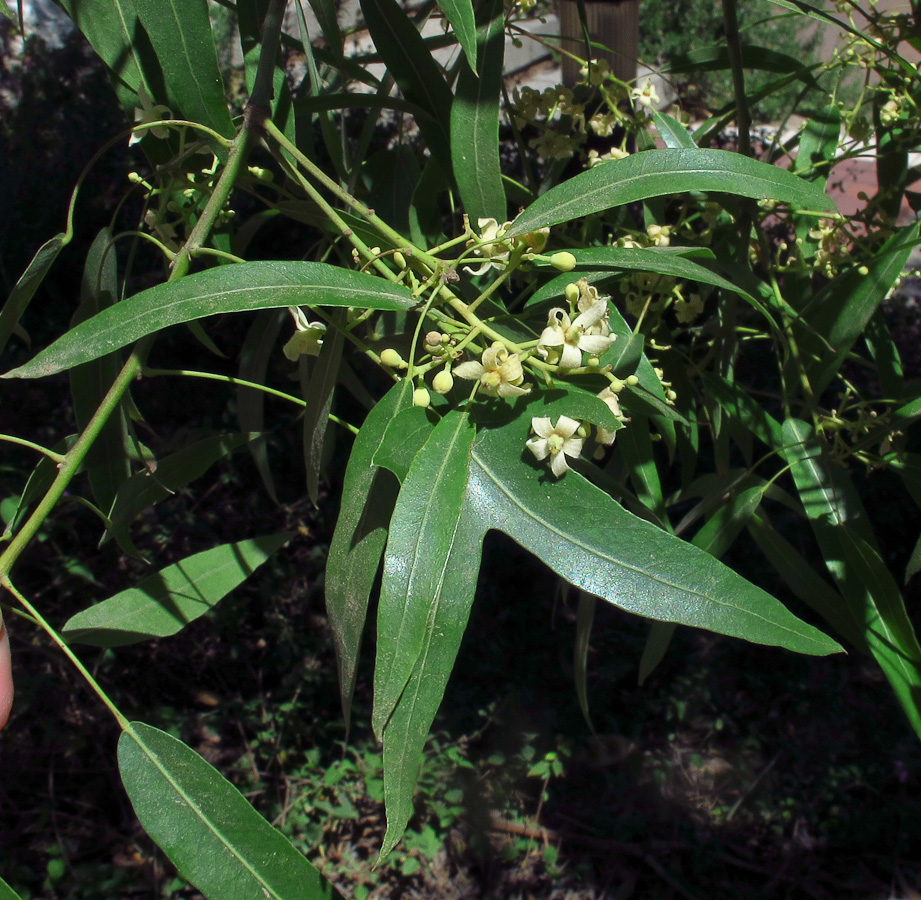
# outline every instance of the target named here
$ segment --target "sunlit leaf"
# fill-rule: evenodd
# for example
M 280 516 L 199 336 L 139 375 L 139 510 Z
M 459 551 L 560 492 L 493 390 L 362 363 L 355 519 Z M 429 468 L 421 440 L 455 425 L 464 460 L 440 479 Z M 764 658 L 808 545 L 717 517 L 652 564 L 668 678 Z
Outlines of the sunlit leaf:
M 396 310 L 411 308 L 415 303 L 408 289 L 369 275 L 322 263 L 306 262 L 262 262 L 258 261 L 214 268 L 148 289 L 105 310 L 64 335 L 26 364 L 0 377 L 42 377 L 96 358 L 169 326 L 191 321 L 215 314 L 291 306 L 325 306 Z
M 61 633 L 68 642 L 104 647 L 123 646 L 156 637 L 166 637 L 177 633 L 188 624 L 203 615 L 247 578 L 292 537 L 294 533 L 282 533 L 215 547 L 188 557 L 144 579 L 138 584 L 76 614 L 64 626 Z
M 342 897 L 288 840 L 260 816 L 233 785 L 199 755 L 172 736 L 137 721 L 129 725 L 118 741 L 118 761 L 122 781 L 142 826 L 177 868 L 179 872 L 210 900 L 328 900 Z
M 717 191 L 758 199 L 772 199 L 812 209 L 828 209 L 832 205 L 823 190 L 783 169 L 729 151 L 702 149 L 663 149 L 633 154 L 623 159 L 611 161 L 582 173 L 552 188 L 536 200 L 515 219 L 507 232 L 510 237 L 644 199 L 692 191 Z

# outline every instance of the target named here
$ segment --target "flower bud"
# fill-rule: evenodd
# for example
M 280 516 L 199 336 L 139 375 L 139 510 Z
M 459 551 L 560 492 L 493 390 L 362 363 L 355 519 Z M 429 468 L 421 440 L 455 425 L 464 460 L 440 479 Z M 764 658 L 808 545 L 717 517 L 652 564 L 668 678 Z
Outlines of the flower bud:
M 393 255 L 394 262 L 402 269 L 406 269 L 406 260 L 403 254 L 399 251 L 395 251 Z
M 570 283 L 565 287 L 564 295 L 571 306 L 574 306 L 579 298 L 579 289 L 577 283 Z
M 395 350 L 391 348 L 387 348 L 381 352 L 380 357 L 382 364 L 391 368 L 401 368 L 405 366 L 405 363 L 400 354 Z
M 447 394 L 453 388 L 454 380 L 449 368 L 446 368 L 438 373 L 433 377 L 432 386 L 435 391 L 440 394 Z
M 412 398 L 413 404 L 414 406 L 426 408 L 430 405 L 430 395 L 428 390 L 424 387 L 419 387 L 414 390 Z
M 630 375 L 625 379 L 625 383 L 629 386 L 636 386 L 639 382 L 639 378 L 635 375 Z
M 563 251 L 553 254 L 550 258 L 550 263 L 557 269 L 564 272 L 568 272 L 573 270 L 577 263 L 575 256 L 571 253 L 567 251 Z

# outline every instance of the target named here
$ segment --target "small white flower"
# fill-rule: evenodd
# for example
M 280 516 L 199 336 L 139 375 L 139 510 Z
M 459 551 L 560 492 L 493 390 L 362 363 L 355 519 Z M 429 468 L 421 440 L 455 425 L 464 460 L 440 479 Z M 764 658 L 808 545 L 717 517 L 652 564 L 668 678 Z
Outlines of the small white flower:
M 309 322 L 302 310 L 296 307 L 288 307 L 295 321 L 295 333 L 285 345 L 283 351 L 286 357 L 291 361 L 295 361 L 302 355 L 318 356 L 320 351 L 327 328 L 323 322 Z
M 135 125 L 151 123 L 172 116 L 169 108 L 161 104 L 153 104 L 142 82 L 138 87 L 138 98 L 140 105 L 135 111 Z M 147 129 L 132 134 L 129 140 L 129 147 L 139 142 L 149 133 L 159 139 L 165 139 L 169 133 L 169 129 L 165 124 Z
M 657 108 L 660 102 L 660 98 L 652 81 L 648 78 L 641 88 L 637 87 L 631 90 L 631 96 L 639 105 L 647 110 Z
M 524 376 L 521 362 L 517 354 L 511 353 L 501 342 L 495 342 L 492 346 L 483 351 L 481 362 L 469 361 L 458 365 L 453 371 L 454 375 L 463 379 L 480 381 L 478 391 L 494 397 L 509 397 L 525 395 L 530 391 L 530 387 L 522 387 Z
M 580 422 L 566 416 L 560 416 L 554 426 L 549 417 L 532 417 L 531 429 L 537 436 L 527 440 L 526 445 L 538 461 L 543 461 L 549 457 L 551 471 L 557 477 L 561 477 L 569 468 L 566 456 L 578 458 L 582 451 L 583 439 L 575 435 L 580 427 Z
M 540 335 L 538 347 L 546 355 L 544 348 L 558 349 L 559 357 L 557 364 L 563 368 L 574 368 L 582 365 L 582 351 L 598 357 L 602 356 L 614 341 L 616 336 L 600 333 L 608 327 L 600 323 L 606 320 L 608 312 L 606 299 L 599 297 L 573 320 L 565 310 L 558 308 L 550 310 L 547 326 Z
M 510 242 L 501 240 L 511 223 L 507 222 L 500 225 L 495 218 L 489 218 L 478 218 L 477 225 L 479 232 L 479 238 L 472 238 L 467 242 L 468 246 L 474 246 L 479 256 L 483 258 L 479 267 L 475 269 L 471 266 L 465 266 L 465 271 L 475 275 L 480 275 L 493 268 L 503 271 L 508 261 L 511 247 Z
M 598 397 L 602 399 L 620 423 L 625 423 L 629 419 L 623 415 L 618 396 L 610 386 L 599 392 Z M 599 444 L 608 446 L 614 443 L 618 429 L 614 430 L 609 430 L 600 426 L 596 426 L 597 440 Z

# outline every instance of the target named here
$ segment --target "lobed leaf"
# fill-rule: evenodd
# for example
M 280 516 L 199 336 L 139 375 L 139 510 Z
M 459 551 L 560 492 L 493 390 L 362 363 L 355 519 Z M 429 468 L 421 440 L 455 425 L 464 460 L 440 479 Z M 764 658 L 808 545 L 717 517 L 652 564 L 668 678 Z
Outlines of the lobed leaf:
M 251 262 L 217 267 L 148 289 L 105 310 L 68 332 L 26 364 L 4 374 L 3 378 L 35 378 L 55 373 L 94 359 L 164 328 L 217 314 L 290 306 L 312 306 L 355 307 L 382 310 L 402 310 L 411 308 L 415 303 L 408 289 L 364 273 L 349 271 L 330 264 L 310 262 Z
M 571 583 L 628 611 L 657 620 L 675 622 L 804 653 L 825 654 L 841 650 L 835 641 L 793 616 L 777 601 L 708 554 L 634 516 L 575 472 L 554 483 L 521 457 L 527 432 L 519 421 L 505 427 L 484 431 L 473 447 L 468 496 L 488 526 L 503 531 Z
M 378 571 L 386 542 L 390 518 L 397 492 L 394 480 L 373 463 L 373 457 L 383 440 L 388 426 L 400 410 L 411 406 L 412 381 L 406 378 L 396 384 L 370 411 L 355 440 L 346 470 L 342 493 L 342 503 L 330 546 L 326 569 L 325 588 L 326 606 L 335 646 L 344 719 L 348 728 L 362 633 L 365 623 L 370 593 Z
M 118 742 L 118 763 L 122 780 L 141 825 L 175 865 L 179 872 L 210 900 L 329 900 L 342 897 L 286 838 L 259 815 L 233 785 L 192 749 L 164 732 L 137 721 L 128 725 Z
M 445 580 L 449 556 L 454 552 L 467 484 L 469 456 L 475 433 L 467 415 L 452 410 L 438 424 L 425 444 L 412 461 L 395 506 L 385 555 L 377 627 L 378 636 L 372 725 L 376 734 L 381 735 L 425 647 L 432 621 L 442 604 L 453 606 L 471 600 L 460 597 L 452 583 Z

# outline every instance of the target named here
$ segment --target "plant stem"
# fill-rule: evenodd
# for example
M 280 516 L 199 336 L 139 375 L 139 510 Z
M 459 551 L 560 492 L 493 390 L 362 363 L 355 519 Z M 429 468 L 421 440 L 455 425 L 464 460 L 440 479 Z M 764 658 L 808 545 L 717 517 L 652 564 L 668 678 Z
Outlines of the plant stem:
M 60 464 L 66 459 L 65 455 L 56 452 L 28 440 L 5 434 L 0 434 L 0 441 L 4 441 L 10 443 L 30 448 L 42 454 L 56 463 Z
M 11 593 L 22 606 L 58 646 L 88 683 L 92 689 L 112 713 L 122 730 L 126 729 L 129 725 L 129 721 L 117 708 L 91 674 L 50 624 L 46 621 L 38 610 L 15 587 L 4 574 L 0 579 L 0 585 Z
M 736 111 L 736 122 L 739 133 L 739 152 L 747 157 L 751 155 L 750 135 L 751 127 L 751 116 L 745 89 L 745 80 L 736 6 L 736 0 L 722 0 L 722 6 L 725 35 L 733 83 Z

